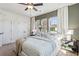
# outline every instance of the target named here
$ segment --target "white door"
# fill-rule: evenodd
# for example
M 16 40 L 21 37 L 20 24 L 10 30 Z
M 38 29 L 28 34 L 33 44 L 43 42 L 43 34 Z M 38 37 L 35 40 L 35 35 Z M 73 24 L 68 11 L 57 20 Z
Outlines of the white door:
M 3 25 L 2 27 L 3 23 L 2 15 L 0 15 L 0 46 L 2 46 L 3 34 L 4 34 L 3 29 Z
M 11 42 L 15 42 L 18 36 L 18 19 L 17 19 L 13 16 L 12 15 L 11 25 L 12 29 L 11 27 L 12 32 L 11 30 L 12 38 Z
M 10 42 L 12 38 L 11 30 L 12 32 L 11 27 L 11 17 L 8 17 L 8 15 L 5 15 L 3 19 L 3 21 L 2 25 L 4 34 L 3 35 L 2 44 L 5 44 L 10 43 Z

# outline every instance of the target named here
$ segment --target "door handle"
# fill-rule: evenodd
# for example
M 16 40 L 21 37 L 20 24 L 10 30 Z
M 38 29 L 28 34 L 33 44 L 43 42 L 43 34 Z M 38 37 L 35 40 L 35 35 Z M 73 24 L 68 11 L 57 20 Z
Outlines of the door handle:
M 4 32 L 0 33 L 0 35 L 5 34 L 3 33 Z

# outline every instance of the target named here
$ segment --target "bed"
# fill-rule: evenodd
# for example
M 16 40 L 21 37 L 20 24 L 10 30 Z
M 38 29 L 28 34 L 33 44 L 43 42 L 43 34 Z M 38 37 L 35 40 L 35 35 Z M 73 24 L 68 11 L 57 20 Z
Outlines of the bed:
M 59 50 L 61 45 L 58 37 L 56 36 L 58 35 L 48 35 L 48 32 L 47 34 L 45 33 L 46 34 L 42 33 L 41 35 L 30 36 L 24 39 L 18 39 L 16 42 L 16 49 L 17 55 L 24 56 L 52 56 L 53 54 L 53 56 L 57 55 L 57 54 Z

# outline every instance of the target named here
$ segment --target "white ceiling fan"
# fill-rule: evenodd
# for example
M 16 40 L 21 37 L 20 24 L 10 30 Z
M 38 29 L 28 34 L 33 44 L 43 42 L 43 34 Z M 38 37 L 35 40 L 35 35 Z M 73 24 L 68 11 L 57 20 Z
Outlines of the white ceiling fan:
M 22 5 L 27 5 L 27 7 L 25 9 L 26 12 L 28 9 L 32 9 L 36 11 L 37 11 L 39 10 L 34 7 L 36 6 L 42 6 L 44 4 L 42 3 L 35 3 L 37 4 L 31 3 L 26 3 L 28 4 L 24 3 L 18 3 Z

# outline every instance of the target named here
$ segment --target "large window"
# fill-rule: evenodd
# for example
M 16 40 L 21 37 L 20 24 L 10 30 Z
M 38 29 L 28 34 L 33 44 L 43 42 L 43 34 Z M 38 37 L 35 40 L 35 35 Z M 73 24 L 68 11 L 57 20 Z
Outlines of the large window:
M 57 30 L 57 25 L 58 21 L 57 16 L 52 16 L 54 17 L 49 18 L 49 31 L 52 32 L 56 32 Z

